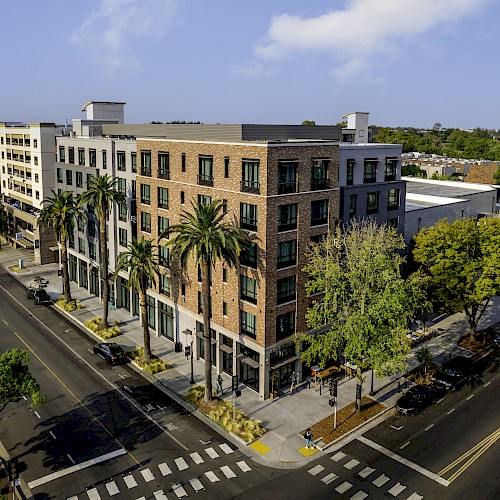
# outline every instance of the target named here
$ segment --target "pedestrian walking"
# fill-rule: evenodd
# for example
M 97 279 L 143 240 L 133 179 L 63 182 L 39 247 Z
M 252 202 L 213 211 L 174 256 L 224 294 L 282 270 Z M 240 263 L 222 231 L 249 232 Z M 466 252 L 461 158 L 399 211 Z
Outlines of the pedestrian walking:
M 219 374 L 217 378 L 216 389 L 217 394 L 218 394 L 220 390 L 221 395 L 223 395 L 223 388 L 222 386 L 223 380 L 220 374 Z
M 304 436 L 306 441 L 306 447 L 307 449 L 315 447 L 313 443 L 313 436 L 312 432 L 310 428 L 308 428 Z
M 297 379 L 295 371 L 293 371 L 291 377 L 291 382 L 290 393 L 294 391 L 295 388 L 297 383 Z

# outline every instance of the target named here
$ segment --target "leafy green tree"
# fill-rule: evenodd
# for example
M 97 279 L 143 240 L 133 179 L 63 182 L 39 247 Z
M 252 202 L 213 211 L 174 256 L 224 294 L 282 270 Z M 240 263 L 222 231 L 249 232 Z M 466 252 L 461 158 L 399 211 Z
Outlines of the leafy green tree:
M 301 125 L 306 126 L 315 126 L 316 124 L 317 123 L 313 120 L 304 120 L 301 124 Z
M 496 172 L 493 175 L 493 176 L 495 180 L 496 184 L 500 184 L 500 164 L 497 168 Z
M 63 290 L 64 300 L 68 302 L 72 301 L 68 268 L 68 259 L 67 248 L 68 242 L 73 236 L 75 224 L 75 219 L 82 214 L 77 202 L 73 195 L 73 191 L 66 191 L 59 193 L 52 190 L 53 196 L 46 198 L 43 202 L 43 208 L 38 219 L 38 225 L 44 228 L 52 227 L 56 238 L 61 246 L 61 260 L 63 275 Z
M 31 374 L 26 364 L 29 360 L 29 356 L 28 352 L 17 348 L 1 353 L 0 360 L 0 412 L 11 402 L 18 402 L 23 395 L 32 397 L 32 407 L 39 407 L 45 402 L 45 398 L 40 394 L 40 387 L 36 380 Z
M 408 164 L 406 165 L 402 165 L 401 170 L 401 175 L 403 176 L 424 177 L 426 172 L 422 170 L 418 165 L 414 164 Z
M 336 360 L 341 350 L 349 362 L 357 366 L 356 410 L 360 412 L 360 399 L 363 381 L 362 368 L 373 368 L 375 374 L 380 377 L 404 369 L 410 347 L 406 334 L 408 329 L 408 318 L 424 301 L 419 275 L 415 274 L 406 280 L 401 277 L 401 269 L 404 259 L 399 252 L 405 247 L 403 238 L 392 228 L 381 226 L 375 221 L 355 221 L 345 232 L 340 228 L 329 234 L 325 241 L 312 246 L 305 269 L 309 276 L 305 289 L 310 297 L 320 293 L 320 298 L 314 299 L 306 315 L 309 329 L 318 329 L 325 325 L 329 326 L 328 332 L 320 333 L 306 333 L 298 336 L 296 340 L 305 342 L 302 358 L 309 365 L 318 362 L 322 368 L 331 360 Z
M 143 356 L 143 361 L 149 361 L 151 358 L 151 353 L 150 336 L 147 315 L 147 291 L 149 283 L 156 284 L 156 278 L 160 271 L 158 262 L 158 258 L 152 241 L 141 236 L 141 239 L 135 239 L 127 246 L 127 250 L 119 254 L 115 275 L 120 271 L 125 271 L 129 273 L 128 282 L 128 289 L 133 288 L 138 292 L 143 330 L 144 347 Z
M 423 374 L 427 373 L 428 366 L 429 368 L 433 362 L 433 358 L 430 349 L 427 347 L 423 347 L 416 351 L 416 358 L 419 364 L 421 365 L 420 368 L 423 368 Z
M 225 221 L 224 205 L 221 200 L 216 200 L 210 203 L 191 203 L 194 212 L 182 211 L 181 216 L 181 222 L 170 227 L 167 231 L 160 235 L 160 239 L 171 234 L 175 234 L 174 238 L 166 244 L 172 249 L 172 256 L 178 258 L 183 269 L 187 268 L 189 260 L 193 256 L 197 265 L 201 265 L 202 277 L 202 290 L 204 337 L 205 381 L 205 393 L 204 400 L 208 403 L 212 398 L 211 355 L 210 332 L 210 281 L 209 277 L 212 269 L 220 262 L 229 267 L 238 265 L 241 250 L 245 248 L 248 240 L 247 233 L 237 226 Z
M 125 197 L 124 193 L 117 191 L 116 186 L 118 181 L 106 175 L 93 177 L 87 186 L 87 190 L 80 196 L 79 201 L 80 206 L 86 203 L 92 205 L 95 209 L 98 218 L 99 226 L 100 260 L 100 267 L 101 281 L 103 288 L 103 316 L 98 328 L 100 331 L 108 327 L 108 318 L 110 294 L 109 285 L 109 265 L 107 249 L 106 224 L 111 208 L 115 203 L 120 204 L 125 203 Z
M 478 323 L 485 311 L 492 297 L 500 294 L 500 219 L 490 218 L 482 218 L 477 222 L 472 219 L 459 219 L 450 224 L 445 218 L 432 227 L 422 229 L 416 236 L 413 252 L 414 259 L 429 278 L 429 291 L 432 302 L 437 310 L 448 313 L 464 312 L 469 323 L 471 339 L 475 336 Z

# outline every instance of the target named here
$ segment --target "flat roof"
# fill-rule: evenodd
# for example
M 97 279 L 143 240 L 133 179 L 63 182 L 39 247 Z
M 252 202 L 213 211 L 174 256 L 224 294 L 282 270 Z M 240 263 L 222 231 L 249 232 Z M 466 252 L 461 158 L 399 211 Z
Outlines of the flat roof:
M 406 181 L 406 192 L 408 193 L 433 196 L 449 198 L 460 198 L 469 196 L 474 194 L 478 194 L 494 190 L 490 186 L 482 185 L 483 186 L 470 183 L 464 183 L 460 181 L 446 181 L 416 180 L 413 178 L 404 177 L 401 179 Z

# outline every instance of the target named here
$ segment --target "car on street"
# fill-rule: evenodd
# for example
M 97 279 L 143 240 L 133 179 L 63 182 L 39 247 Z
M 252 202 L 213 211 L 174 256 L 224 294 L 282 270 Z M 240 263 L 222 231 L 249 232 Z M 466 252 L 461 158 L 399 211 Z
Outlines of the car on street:
M 127 357 L 122 347 L 115 343 L 99 343 L 94 345 L 93 350 L 94 354 L 101 356 L 108 364 L 115 364 L 127 361 Z
M 441 396 L 442 398 L 443 390 L 436 387 L 424 385 L 415 385 L 408 390 L 396 403 L 396 408 L 402 415 L 415 415 L 438 400 Z
M 27 295 L 28 298 L 34 300 L 35 304 L 48 304 L 52 303 L 52 300 L 50 296 L 46 291 L 45 289 L 41 288 L 28 288 Z
M 461 356 L 457 357 L 453 358 L 443 364 L 439 370 L 433 375 L 432 379 L 435 384 L 445 388 L 448 390 L 455 391 L 473 377 L 473 368 L 471 360 Z

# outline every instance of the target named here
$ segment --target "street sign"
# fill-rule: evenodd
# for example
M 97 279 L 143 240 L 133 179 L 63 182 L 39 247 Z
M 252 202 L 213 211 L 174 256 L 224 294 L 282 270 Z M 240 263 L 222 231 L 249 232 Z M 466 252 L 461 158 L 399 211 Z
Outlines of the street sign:
M 21 232 L 19 233 L 17 233 L 15 234 L 16 240 L 22 240 L 23 238 L 23 233 Z
M 185 354 L 186 358 L 190 358 L 189 357 L 191 353 L 190 350 L 190 346 L 186 346 L 185 349 Z
M 232 375 L 232 391 L 237 391 L 238 387 L 238 383 L 239 383 L 238 379 L 238 375 Z
M 335 398 L 337 397 L 338 387 L 338 380 L 337 378 L 330 380 L 330 395 L 334 397 Z

